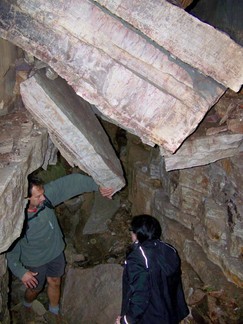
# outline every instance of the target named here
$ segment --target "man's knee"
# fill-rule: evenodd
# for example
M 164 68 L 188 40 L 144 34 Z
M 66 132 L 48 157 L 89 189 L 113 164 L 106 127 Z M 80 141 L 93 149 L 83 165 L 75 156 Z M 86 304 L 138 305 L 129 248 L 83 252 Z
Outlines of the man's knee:
M 57 287 L 61 285 L 61 278 L 59 277 L 47 277 L 47 281 L 48 285 L 53 287 Z
M 24 297 L 27 302 L 31 302 L 35 299 L 36 299 L 39 294 L 41 290 L 31 289 L 32 288 L 28 288 L 25 290 Z

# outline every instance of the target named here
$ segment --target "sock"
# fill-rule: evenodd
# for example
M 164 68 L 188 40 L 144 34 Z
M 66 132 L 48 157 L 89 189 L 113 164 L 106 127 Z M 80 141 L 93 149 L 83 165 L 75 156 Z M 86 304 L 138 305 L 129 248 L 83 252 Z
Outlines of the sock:
M 32 302 L 30 303 L 24 300 L 23 303 L 24 306 L 28 308 L 32 307 Z
M 59 305 L 55 306 L 51 306 L 49 303 L 49 311 L 54 314 L 57 315 L 59 314 Z

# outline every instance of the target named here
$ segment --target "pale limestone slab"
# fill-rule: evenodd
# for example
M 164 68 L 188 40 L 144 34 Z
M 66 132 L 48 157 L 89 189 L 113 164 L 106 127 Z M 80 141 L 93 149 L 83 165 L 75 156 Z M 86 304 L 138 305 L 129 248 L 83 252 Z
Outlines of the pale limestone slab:
M 205 165 L 212 163 L 218 160 L 234 156 L 238 154 L 243 151 L 243 134 L 233 134 L 228 133 L 224 134 L 219 134 L 191 139 L 183 143 L 183 144 L 174 155 L 164 155 L 166 170 L 168 171 L 187 168 L 191 168 L 196 166 Z M 161 155 L 165 154 L 163 150 L 161 150 Z
M 143 142 L 152 146 L 156 144 L 173 153 L 181 144 L 195 129 L 212 105 L 216 103 L 226 88 L 212 79 L 203 75 L 195 69 L 172 56 L 165 50 L 132 28 L 90 1 L 84 0 L 80 1 L 74 0 L 69 2 L 68 6 L 63 3 L 46 2 L 41 4 L 35 0 L 30 1 L 19 1 L 18 13 L 23 18 L 16 21 L 14 13 L 16 8 L 6 4 L 1 9 L 6 11 L 4 16 L 12 17 L 13 21 L 4 21 L 5 30 L 0 29 L 0 34 L 32 54 L 49 65 L 72 86 L 77 94 L 98 108 L 107 118 L 128 131 L 140 137 Z M 19 30 L 17 38 L 15 30 Z M 31 37 L 28 30 L 32 30 Z M 25 21 L 24 26 L 20 21 Z
M 165 0 L 160 0 L 144 1 L 136 0 L 132 1 L 128 0 L 97 0 L 97 2 L 111 11 L 112 13 L 126 21 L 167 50 L 173 55 L 224 85 L 237 92 L 243 83 L 243 48 L 232 40 L 229 36 L 222 32 L 194 17 L 180 8 L 169 3 Z
M 6 156 L 0 155 L 0 184 L 0 252 L 6 251 L 15 239 L 19 238 L 22 229 L 24 218 L 24 210 L 28 201 L 25 199 L 27 191 L 27 175 L 31 173 L 42 165 L 47 145 L 47 133 L 45 129 L 33 124 L 31 116 L 25 111 L 20 111 L 13 116 L 10 114 L 4 118 L 8 126 L 16 120 L 24 120 L 27 122 L 22 124 L 20 123 L 15 128 L 17 136 L 14 138 L 15 144 L 15 150 L 8 155 L 8 159 L 6 162 Z M 4 133 L 4 128 L 2 130 Z
M 23 101 L 26 107 L 35 117 L 39 123 L 48 129 L 51 138 L 55 145 L 71 166 L 77 166 L 91 176 L 92 176 L 96 183 L 104 187 L 113 188 L 115 192 L 121 189 L 125 184 L 121 165 L 113 149 L 105 132 L 92 110 L 90 104 L 76 95 L 72 88 L 68 86 L 64 80 L 60 78 L 53 80 L 48 79 L 43 72 L 39 72 L 21 84 L 20 88 Z
M 120 199 L 117 195 L 111 200 L 107 200 L 106 198 L 102 197 L 100 193 L 98 191 L 95 195 L 94 204 L 92 208 L 91 214 L 83 230 L 83 234 L 93 234 L 106 232 L 108 229 L 108 224 L 111 220 L 112 216 L 114 216 L 115 212 L 119 209 L 120 205 Z

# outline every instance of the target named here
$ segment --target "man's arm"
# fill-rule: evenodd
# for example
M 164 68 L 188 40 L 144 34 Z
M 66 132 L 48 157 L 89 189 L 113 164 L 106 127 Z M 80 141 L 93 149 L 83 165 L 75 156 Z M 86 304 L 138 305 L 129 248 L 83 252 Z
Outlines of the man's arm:
M 10 250 L 6 253 L 7 263 L 8 261 L 8 266 L 13 274 L 21 280 L 24 274 L 28 271 L 23 265 L 20 261 L 20 255 L 21 253 L 19 241 L 16 243 L 14 243 L 14 246 L 10 248 Z
M 71 174 L 60 178 L 45 185 L 45 192 L 46 196 L 50 199 L 53 205 L 55 206 L 71 198 L 86 192 L 91 192 L 99 190 L 98 186 L 91 177 L 87 176 L 78 173 L 76 174 Z M 102 195 L 110 199 L 114 191 L 110 188 L 100 188 L 100 191 Z
M 20 258 L 21 250 L 19 242 L 17 242 L 10 250 L 10 251 L 6 253 L 7 263 L 8 261 L 8 266 L 13 274 L 21 280 L 26 287 L 27 288 L 34 288 L 37 286 L 38 282 L 36 278 L 34 277 L 38 274 L 33 272 L 32 272 L 25 268 L 21 262 L 20 263 Z

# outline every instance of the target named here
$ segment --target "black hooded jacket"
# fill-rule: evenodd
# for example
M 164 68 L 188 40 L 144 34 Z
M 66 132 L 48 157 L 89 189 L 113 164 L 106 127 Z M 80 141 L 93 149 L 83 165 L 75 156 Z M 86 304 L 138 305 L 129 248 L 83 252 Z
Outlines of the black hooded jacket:
M 138 324 L 177 324 L 188 315 L 189 311 L 186 303 L 183 291 L 181 277 L 181 270 L 180 259 L 177 252 L 174 247 L 159 240 L 153 240 L 151 241 L 146 241 L 142 244 L 134 243 L 132 251 L 128 255 L 125 264 L 123 275 L 123 290 L 121 318 L 121 323 Z

